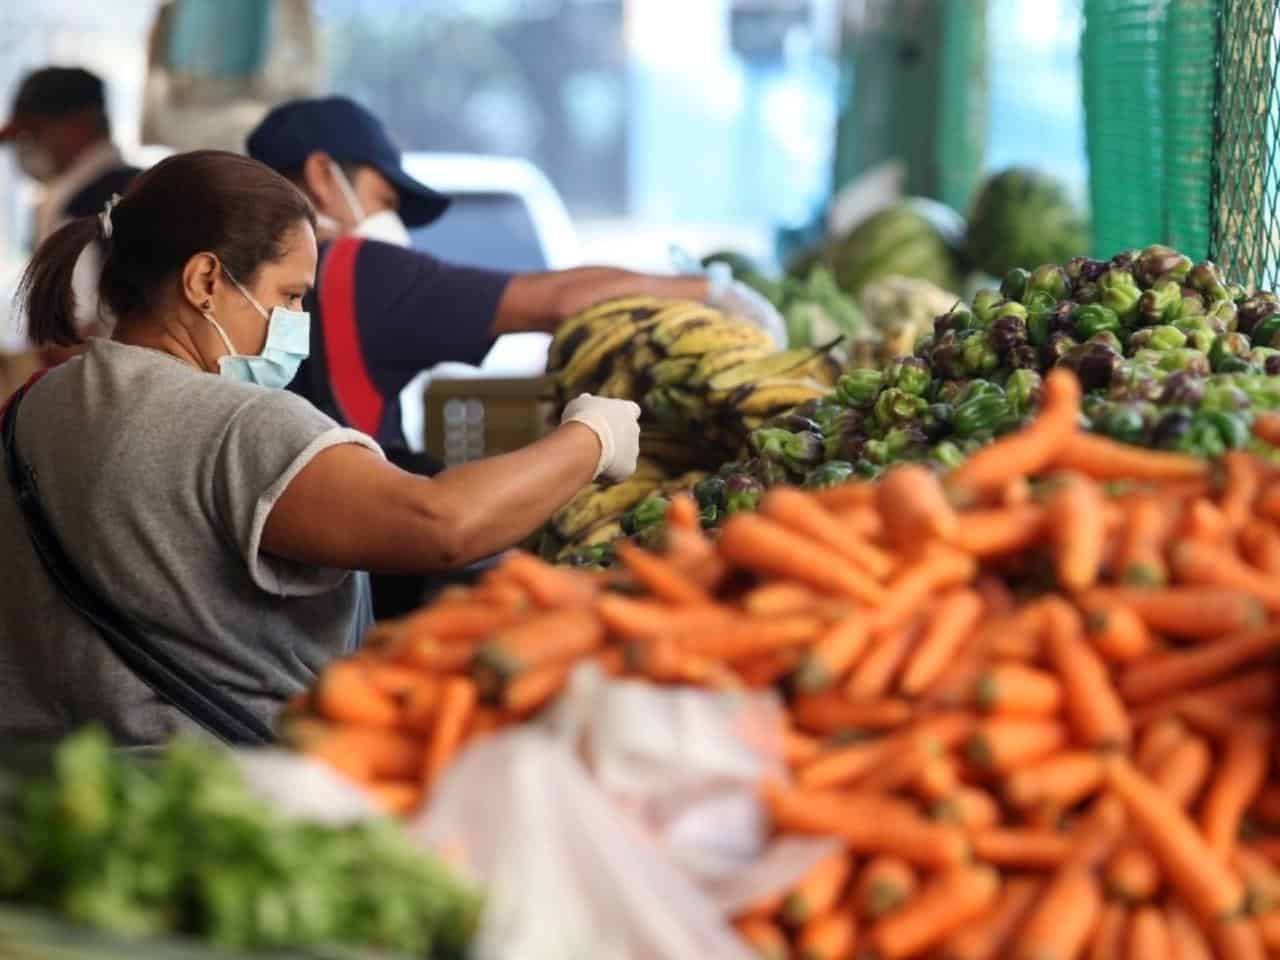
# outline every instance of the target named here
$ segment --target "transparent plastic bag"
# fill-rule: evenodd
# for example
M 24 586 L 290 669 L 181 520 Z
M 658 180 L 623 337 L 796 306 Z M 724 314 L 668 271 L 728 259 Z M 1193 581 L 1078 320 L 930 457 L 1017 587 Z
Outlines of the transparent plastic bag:
M 484 886 L 487 905 L 473 953 L 480 960 L 521 960 L 548 957 L 750 960 L 752 955 L 726 922 L 731 912 L 788 888 L 833 846 L 831 841 L 806 837 L 770 841 L 757 796 L 762 778 L 780 774 L 781 710 L 773 697 L 658 688 L 630 681 L 610 682 L 592 665 L 576 669 L 566 693 L 538 724 L 490 736 L 469 748 L 445 776 L 425 813 L 411 826 L 415 836 Z

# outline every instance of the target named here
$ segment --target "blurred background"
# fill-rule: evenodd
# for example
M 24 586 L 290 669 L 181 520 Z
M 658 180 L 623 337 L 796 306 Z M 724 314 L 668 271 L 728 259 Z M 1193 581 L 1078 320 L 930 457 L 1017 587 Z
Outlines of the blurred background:
M 1087 174 L 1079 58 L 1081 0 L 1003 0 L 987 3 L 766 0 L 317 0 L 306 3 L 227 0 L 221 7 L 277 7 L 267 40 L 255 55 L 249 29 L 170 51 L 190 67 L 227 72 L 237 51 L 246 62 L 290 48 L 296 92 L 278 84 L 275 99 L 317 90 L 349 94 L 380 114 L 406 151 L 521 158 L 533 164 L 555 191 L 573 227 L 549 256 L 651 269 L 667 269 L 669 242 L 699 252 L 728 246 L 767 260 L 777 255 L 778 236 L 808 228 L 823 215 L 837 176 L 848 178 L 891 159 L 903 164 L 908 187 L 962 207 L 982 171 L 1027 162 L 1058 175 L 1083 199 Z M 166 123 L 144 122 L 144 101 L 156 102 L 155 77 L 148 79 L 148 52 L 165 41 L 154 33 L 162 4 L 154 0 L 16 0 L 0 9 L 0 99 L 8 100 L 25 72 L 48 63 L 84 65 L 105 79 L 116 142 L 139 165 L 163 154 Z M 969 68 L 973 89 L 935 89 L 938 110 L 961 114 L 964 143 L 951 170 L 925 170 L 920 157 L 905 155 L 913 118 L 887 92 L 893 82 L 928 109 L 927 75 Z M 7 155 L 0 163 L 0 266 L 12 270 L 26 256 L 33 191 Z M 466 246 L 466 223 L 431 228 L 455 259 L 486 259 Z M 514 241 L 505 264 L 528 269 L 539 259 Z M 846 120 L 842 147 L 840 113 L 857 105 L 858 117 Z M 489 197 L 489 211 L 501 215 L 499 198 Z M 245 108 L 229 97 L 227 113 Z M 204 110 L 192 122 L 209 125 Z M 490 175 L 519 176 L 498 167 Z

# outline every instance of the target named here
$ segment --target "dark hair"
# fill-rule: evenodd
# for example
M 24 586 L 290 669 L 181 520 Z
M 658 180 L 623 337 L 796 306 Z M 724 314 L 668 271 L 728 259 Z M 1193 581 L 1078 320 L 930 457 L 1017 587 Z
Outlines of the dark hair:
M 311 204 L 294 185 L 259 162 L 230 152 L 203 150 L 171 156 L 137 177 L 111 212 L 111 237 L 104 238 L 106 254 L 99 289 L 100 300 L 122 321 L 155 305 L 157 293 L 199 252 L 212 252 L 241 282 L 251 285 L 261 265 L 285 255 L 284 238 L 301 220 L 316 225 Z M 75 301 L 71 281 L 76 260 L 88 244 L 103 236 L 98 216 L 73 220 L 44 240 L 24 273 L 17 296 L 25 305 L 30 335 L 35 342 L 71 345 L 80 342 L 75 319 Z

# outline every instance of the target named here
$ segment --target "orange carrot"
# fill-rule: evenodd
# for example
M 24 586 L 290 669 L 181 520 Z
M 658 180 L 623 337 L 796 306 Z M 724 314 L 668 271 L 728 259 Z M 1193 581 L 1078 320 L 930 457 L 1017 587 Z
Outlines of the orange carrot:
M 701 532 L 700 512 L 695 499 L 689 493 L 681 493 L 672 497 L 666 513 L 666 524 L 669 529 L 678 529 L 696 532 Z
M 441 640 L 432 635 L 419 635 L 406 638 L 396 649 L 395 655 L 400 662 L 418 670 L 433 674 L 455 673 L 462 672 L 471 663 L 478 641 L 471 639 L 457 638 Z
M 1233 450 L 1226 453 L 1219 462 L 1223 472 L 1223 488 L 1220 506 L 1232 530 L 1240 530 L 1253 514 L 1253 508 L 1262 487 L 1262 472 L 1257 458 L 1245 452 Z
M 1255 518 L 1246 521 L 1239 533 L 1240 546 L 1250 564 L 1272 577 L 1280 576 L 1280 531 L 1271 523 Z
M 758 918 L 747 918 L 735 923 L 735 927 L 740 935 L 752 948 L 756 957 L 760 960 L 788 960 L 790 950 L 789 945 L 784 935 L 777 925 L 767 920 Z
M 1166 904 L 1165 913 L 1172 943 L 1171 960 L 1213 960 L 1213 953 L 1199 925 L 1180 903 L 1172 901 Z
M 829 510 L 840 512 L 873 505 L 876 497 L 876 488 L 874 484 L 866 482 L 856 482 L 812 491 L 813 498 Z
M 538 606 L 548 609 L 557 609 L 589 603 L 596 594 L 596 583 L 589 577 L 567 570 L 551 566 L 529 554 L 516 551 L 507 555 L 496 571 L 522 586 Z
M 665 558 L 693 582 L 708 591 L 716 589 L 728 575 L 728 568 L 712 543 L 702 531 L 674 527 L 665 532 Z
M 1153 774 L 1187 734 L 1187 727 L 1178 717 L 1168 716 L 1146 726 L 1138 740 L 1134 760 L 1138 769 L 1149 776 Z
M 1173 695 L 1148 703 L 1138 711 L 1134 711 L 1135 722 L 1176 715 L 1197 729 L 1219 737 L 1228 732 L 1242 716 L 1250 711 L 1265 710 L 1274 706 L 1280 699 L 1280 678 L 1274 670 L 1243 673 L 1226 680 L 1198 687 L 1193 691 Z
M 815 918 L 833 910 L 840 899 L 851 876 L 853 868 L 852 858 L 846 850 L 837 849 L 814 865 L 783 901 L 779 916 L 785 925 L 793 929 L 799 929 Z
M 659 683 L 682 683 L 700 686 L 714 686 L 728 679 L 729 671 L 719 662 L 688 650 L 672 636 L 654 636 L 631 641 L 625 650 L 629 669 Z
M 1015 768 L 1052 755 L 1067 742 L 1067 732 L 1061 724 L 1045 720 L 1002 718 L 990 718 L 982 722 L 968 746 L 968 758 L 980 767 L 998 772 L 1009 772 Z
M 1118 799 L 1109 792 L 1104 792 L 1092 801 L 1081 818 L 1072 828 L 1073 848 L 1065 867 L 1094 870 L 1106 860 L 1124 838 L 1127 824 L 1124 808 Z
M 755 514 L 739 513 L 730 518 L 723 528 L 719 542 L 720 553 L 727 561 L 740 568 L 785 579 L 792 579 L 824 592 L 850 597 L 870 604 L 881 603 L 886 589 L 868 575 L 855 568 L 833 551 L 764 517 Z
M 393 699 L 374 685 L 362 665 L 353 661 L 337 661 L 328 665 L 319 676 L 314 695 L 317 709 L 321 716 L 334 721 L 368 727 L 389 728 L 396 726 L 399 720 L 399 712 Z
M 855 537 L 874 542 L 882 539 L 884 534 L 884 521 L 874 504 L 874 495 L 875 489 L 873 485 L 868 487 L 872 493 L 872 501 L 867 504 L 844 509 L 834 510 L 844 530 Z M 885 557 L 892 563 L 891 559 L 886 552 Z
M 1255 418 L 1252 429 L 1254 435 L 1266 443 L 1273 445 L 1280 444 L 1280 413 L 1262 413 Z
M 323 760 L 354 779 L 365 781 L 410 779 L 420 776 L 422 760 L 421 744 L 413 737 L 396 731 L 350 726 L 335 726 L 304 720 L 290 728 L 290 743 L 305 754 Z
M 1256 507 L 1256 512 L 1261 516 L 1273 521 L 1280 521 L 1280 480 L 1272 479 L 1263 486 Z
M 1224 546 L 1232 535 L 1232 528 L 1224 512 L 1205 496 L 1193 501 L 1187 508 L 1179 535 L 1179 540 L 1198 540 L 1208 545 Z
M 1269 737 L 1266 729 L 1252 724 L 1236 726 L 1227 737 L 1225 753 L 1205 796 L 1201 811 L 1201 828 L 1210 847 L 1218 857 L 1228 860 L 1233 853 L 1243 816 L 1264 782 L 1269 763 Z
M 930 763 L 941 756 L 942 745 L 924 732 L 907 731 L 894 737 L 887 745 L 882 760 L 857 781 L 860 788 L 889 792 L 894 792 L 919 781 Z
M 776 917 L 785 895 L 784 893 L 775 893 L 754 902 L 748 906 L 737 911 L 734 916 L 735 927 L 744 922 L 760 920 L 772 923 L 776 921 Z
M 998 960 L 1028 913 L 1040 891 L 1039 881 L 1027 876 L 1016 876 L 1005 881 L 995 904 L 978 919 L 966 925 L 949 937 L 938 953 L 941 960 Z
M 470 596 L 460 601 L 436 604 L 410 616 L 403 621 L 403 633 L 406 639 L 428 637 L 444 643 L 460 640 L 472 640 L 484 636 L 518 621 L 523 615 L 518 609 L 508 606 L 476 602 Z
M 968 855 L 968 846 L 962 833 L 956 828 L 923 820 L 891 802 L 881 799 L 859 801 L 850 797 L 789 788 L 776 784 L 766 784 L 765 800 L 775 826 L 780 830 L 840 837 L 855 852 L 867 854 L 891 854 L 924 866 L 941 867 L 961 863 Z
M 365 675 L 370 684 L 381 692 L 401 702 L 426 680 L 421 671 L 397 663 L 369 659 L 361 661 Z
M 1086 611 L 1119 607 L 1130 608 L 1156 633 L 1197 638 L 1211 637 L 1261 625 L 1265 618 L 1265 612 L 1259 603 L 1246 592 L 1213 588 L 1180 586 L 1169 588 L 1098 588 L 1087 592 L 1078 599 Z
M 677 568 L 665 559 L 626 541 L 619 541 L 615 548 L 618 559 L 637 583 L 656 599 L 676 605 L 699 605 L 708 603 L 710 599 L 707 592 L 680 572 Z
M 843 530 L 837 517 L 806 492 L 784 487 L 778 487 L 769 491 L 760 503 L 760 512 L 787 530 L 812 540 L 838 555 L 848 564 L 876 579 L 882 578 L 887 572 L 887 565 L 880 563 L 866 564 L 867 553 L 856 538 L 851 537 Z
M 924 624 L 917 620 L 875 636 L 869 648 L 850 674 L 844 690 L 851 699 L 860 699 L 880 697 L 888 693 L 893 683 L 894 676 L 899 672 L 918 643 L 924 629 Z
M 783 648 L 755 654 L 744 658 L 734 660 L 732 672 L 736 674 L 743 684 L 752 689 L 762 689 L 774 687 L 782 682 L 786 677 L 793 675 L 800 661 L 801 651 L 796 648 Z
M 953 549 L 930 544 L 920 558 L 898 572 L 890 581 L 887 588 L 888 596 L 884 603 L 869 615 L 872 629 L 899 625 L 926 602 L 929 598 L 942 589 L 969 583 L 976 573 L 976 561 L 972 556 Z
M 607 593 L 597 600 L 595 609 L 611 634 L 626 639 L 665 635 L 694 633 L 714 629 L 739 618 L 734 611 L 726 607 L 704 606 L 682 609 L 651 601 Z
M 1266 960 L 1266 952 L 1258 926 L 1249 918 L 1237 918 L 1224 922 L 1217 923 L 1210 927 L 1216 955 L 1223 960 Z
M 793 679 L 796 688 L 802 692 L 816 692 L 824 689 L 841 678 L 858 660 L 868 646 L 869 634 L 865 619 L 855 616 L 849 616 L 828 627 L 826 631 L 810 649 L 805 651 Z
M 950 796 L 959 788 L 960 782 L 959 766 L 950 754 L 938 752 L 929 757 L 913 783 L 916 792 L 923 800 L 936 803 Z
M 818 597 L 808 587 L 789 581 L 770 581 L 753 588 L 744 595 L 741 602 L 742 609 L 749 615 L 759 617 L 784 616 L 812 612 L 818 603 Z
M 871 770 L 884 756 L 884 745 L 882 741 L 870 740 L 832 749 L 825 751 L 799 769 L 797 776 L 798 782 L 805 788 L 819 789 L 851 783 Z
M 853 898 L 859 917 L 875 919 L 894 910 L 913 895 L 917 886 L 916 874 L 910 864 L 898 857 L 883 855 L 869 859 L 858 876 Z
M 1145 623 L 1131 608 L 1122 606 L 1099 606 L 1086 615 L 1086 627 L 1090 643 L 1107 661 L 1123 663 L 1131 662 L 1149 654 L 1155 649 L 1155 640 Z
M 564 687 L 573 668 L 573 663 L 554 663 L 522 674 L 506 686 L 502 695 L 502 706 L 510 716 L 525 717 L 540 709 L 557 696 Z
M 1280 874 L 1267 859 L 1246 844 L 1241 844 L 1236 847 L 1233 853 L 1232 865 L 1240 875 L 1245 883 L 1247 900 L 1247 911 L 1253 915 L 1264 915 L 1280 906 Z
M 382 780 L 367 783 L 362 785 L 378 806 L 388 813 L 404 817 L 414 812 L 422 804 L 423 792 L 421 784 L 416 781 Z
M 825 914 L 814 917 L 800 932 L 796 940 L 796 952 L 799 960 L 852 960 L 857 938 L 856 922 L 851 912 L 846 910 L 834 910 Z
M 1080 956 L 1101 913 L 1102 902 L 1097 883 L 1087 870 L 1065 865 L 1058 870 L 1031 910 L 1016 939 L 1013 957 L 1017 960 L 1048 960 L 1052 958 L 1074 958 Z
M 1120 677 L 1118 689 L 1128 703 L 1142 703 L 1164 695 L 1193 689 L 1217 678 L 1240 666 L 1267 655 L 1280 647 L 1280 627 L 1247 630 L 1191 649 L 1161 654 L 1130 666 Z
M 1112 902 L 1104 905 L 1087 952 L 1085 960 L 1125 960 L 1126 939 L 1130 926 L 1129 908 L 1120 903 Z
M 956 503 L 966 503 L 975 500 L 988 491 L 998 490 L 1010 479 L 1037 473 L 1060 456 L 1068 441 L 1076 431 L 1080 400 L 1080 387 L 1073 375 L 1064 369 L 1056 368 L 1044 379 L 1041 413 L 1028 427 L 1006 436 L 980 450 L 948 476 L 947 485 Z
M 995 871 L 983 866 L 974 865 L 957 867 L 941 872 L 899 908 L 878 920 L 868 933 L 868 941 L 882 960 L 896 960 L 916 955 L 932 947 L 980 916 L 995 903 L 1000 890 L 1000 880 Z
M 1172 564 L 1176 574 L 1186 582 L 1242 591 L 1254 597 L 1272 611 L 1280 610 L 1280 585 L 1267 575 L 1243 562 L 1233 550 L 1194 540 L 1183 540 L 1174 546 L 1171 552 Z
M 966 707 L 973 704 L 973 694 L 986 663 L 987 655 L 982 636 L 976 631 L 965 641 L 954 655 L 923 692 L 920 698 L 921 709 L 930 709 L 936 707 Z
M 473 741 L 502 729 L 510 718 L 496 707 L 484 706 L 478 706 L 472 713 L 470 721 L 466 729 L 463 739 L 467 741 Z
M 423 782 L 426 789 L 432 788 L 438 781 L 441 775 L 458 750 L 477 700 L 476 688 L 469 680 L 452 676 L 443 685 L 437 718 L 430 739 L 423 768 Z
M 976 592 L 966 589 L 958 589 L 943 595 L 931 615 L 921 638 L 907 659 L 899 683 L 899 688 L 908 697 L 918 696 L 926 690 L 942 671 L 977 625 L 983 614 L 983 601 Z
M 915 553 L 929 540 L 952 540 L 957 532 L 957 518 L 935 473 L 918 464 L 902 464 L 888 471 L 877 485 L 876 505 L 885 523 L 885 530 L 889 543 L 902 553 Z
M 817 757 L 821 749 L 816 739 L 794 730 L 789 727 L 784 731 L 782 745 L 783 759 L 789 767 L 797 767 Z
M 1077 591 L 1091 587 L 1098 578 L 1103 563 L 1106 539 L 1105 502 L 1099 487 L 1095 483 L 1072 477 L 1056 488 L 1045 504 L 1045 528 L 1053 549 L 1055 569 L 1058 581 L 1066 590 Z
M 1030 766 L 1016 769 L 1005 782 L 1005 795 L 1013 806 L 1025 809 L 1045 804 L 1051 804 L 1060 808 L 1071 807 L 1097 790 L 1103 780 L 1105 771 L 1101 759 L 1097 754 L 1086 751 L 1067 751 Z
M 1212 768 L 1212 755 L 1208 744 L 1199 736 L 1187 735 L 1177 744 L 1149 776 L 1164 793 L 1179 807 L 1188 807 L 1200 793 L 1208 779 Z
M 1130 821 L 1151 852 L 1161 864 L 1170 883 L 1205 923 L 1235 915 L 1243 905 L 1243 888 L 1239 880 L 1217 857 L 1181 808 L 1155 784 L 1122 759 L 1113 757 L 1108 764 L 1108 783 L 1129 813 Z
M 1255 921 L 1260 937 L 1270 957 L 1280 951 L 1280 910 L 1273 910 L 1257 917 Z M 1176 960 L 1182 960 L 1181 956 Z
M 973 589 L 982 597 L 988 617 L 1004 617 L 1014 613 L 1018 606 L 1016 599 L 1006 582 L 997 575 L 988 573 L 979 575 L 973 582 Z
M 804 729 L 817 734 L 829 735 L 851 730 L 900 726 L 910 719 L 912 711 L 906 701 L 896 700 L 864 701 L 850 699 L 835 690 L 801 696 L 792 701 L 790 712 L 792 722 Z
M 1131 919 L 1127 942 L 1127 960 L 1150 960 L 1150 958 L 1169 958 L 1173 953 L 1172 939 L 1163 914 L 1159 909 L 1153 906 L 1147 906 L 1136 909 Z
M 952 543 L 966 552 L 978 557 L 989 557 L 1019 552 L 1036 543 L 1042 534 L 1045 510 L 1038 504 L 1027 503 L 1020 505 L 981 510 L 968 511 L 959 515 Z
M 1106 879 L 1108 894 L 1131 903 L 1139 903 L 1149 901 L 1158 891 L 1161 881 L 1160 870 L 1152 855 L 1139 842 L 1122 843 L 1112 855 L 1106 866 Z
M 1050 661 L 1057 671 L 1063 687 L 1066 711 L 1076 735 L 1083 743 L 1096 747 L 1126 747 L 1132 735 L 1131 724 L 1120 697 L 1113 686 L 1106 666 L 1097 653 L 1084 641 L 1082 621 L 1075 608 L 1065 602 L 1052 602 L 1047 612 L 1046 649 Z
M 1060 452 L 1054 459 L 1054 465 L 1060 469 L 1077 471 L 1096 480 L 1135 480 L 1164 481 L 1197 480 L 1207 476 L 1209 468 L 1207 462 L 1192 456 L 1141 448 L 1083 432 L 1074 432 L 1066 440 Z
M 998 866 L 1012 868 L 1039 868 L 1055 866 L 1067 859 L 1071 849 L 1071 837 L 1066 834 L 1043 829 L 1007 827 L 990 829 L 976 833 L 971 837 L 976 857 Z
M 591 609 L 580 607 L 545 612 L 495 634 L 477 652 L 472 674 L 487 697 L 496 694 L 509 682 L 521 673 L 545 666 L 571 661 L 594 651 L 603 643 L 605 634 L 603 625 Z
M 1001 820 L 1001 812 L 998 804 L 990 794 L 978 787 L 970 786 L 961 786 L 948 797 L 936 803 L 932 811 L 932 816 L 941 822 L 954 823 L 971 832 L 983 830 L 996 826 Z
M 985 711 L 1012 717 L 1019 716 L 1030 718 L 1048 717 L 1057 713 L 1062 701 L 1062 688 L 1057 678 L 1046 671 L 1012 662 L 998 663 L 986 670 L 978 680 L 975 690 L 975 700 L 978 706 Z
M 794 615 L 789 617 L 749 619 L 744 617 L 735 622 L 728 622 L 717 628 L 677 635 L 684 646 L 691 652 L 714 659 L 735 660 L 810 644 L 823 632 L 825 622 L 814 616 Z
M 980 635 L 984 648 L 992 659 L 1030 662 L 1039 658 L 1044 622 L 1044 603 L 1034 602 L 1020 608 L 1007 616 L 996 618 L 981 631 Z
M 1162 551 L 1170 531 L 1168 504 L 1153 496 L 1137 497 L 1131 506 L 1118 546 L 1115 559 L 1116 576 L 1125 583 L 1142 587 L 1162 586 L 1167 580 L 1168 572 Z
M 1256 797 L 1251 811 L 1252 815 L 1269 826 L 1280 825 L 1280 783 L 1273 782 L 1264 785 Z

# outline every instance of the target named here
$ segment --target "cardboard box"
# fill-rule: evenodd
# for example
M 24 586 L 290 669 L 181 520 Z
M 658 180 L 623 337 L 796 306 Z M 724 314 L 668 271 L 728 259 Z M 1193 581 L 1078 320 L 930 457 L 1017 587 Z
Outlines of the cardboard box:
M 425 392 L 425 448 L 428 453 L 449 466 L 508 452 L 526 445 L 546 434 L 552 426 L 554 406 L 554 380 L 548 377 L 530 378 L 480 378 L 432 379 Z

